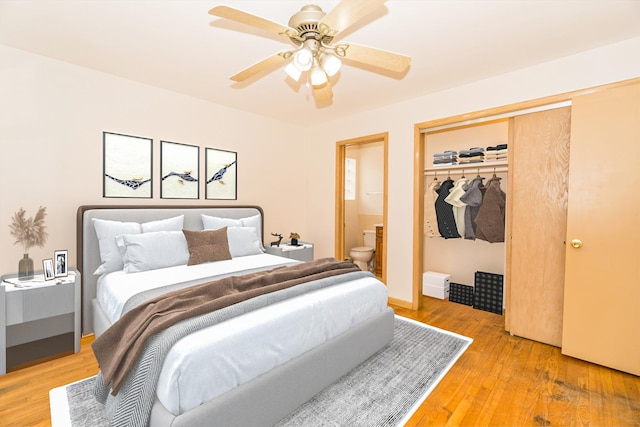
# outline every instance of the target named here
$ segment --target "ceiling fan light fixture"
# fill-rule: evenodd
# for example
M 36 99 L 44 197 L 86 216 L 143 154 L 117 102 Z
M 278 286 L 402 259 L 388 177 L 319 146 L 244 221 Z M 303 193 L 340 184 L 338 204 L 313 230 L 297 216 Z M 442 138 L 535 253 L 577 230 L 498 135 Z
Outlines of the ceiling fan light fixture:
M 320 64 L 326 73 L 329 77 L 333 77 L 340 70 L 342 62 L 338 57 L 328 52 L 323 52 L 320 56 Z
M 302 74 L 302 71 L 296 66 L 294 62 L 290 62 L 285 68 L 284 70 L 288 75 L 289 77 L 298 82 Z
M 323 68 L 319 66 L 315 66 L 312 70 L 310 75 L 311 85 L 314 86 L 321 86 L 327 83 L 328 80 L 327 75 L 323 69 Z
M 293 56 L 293 64 L 301 71 L 306 71 L 310 70 L 313 64 L 313 53 L 308 49 L 303 47 L 297 51 Z

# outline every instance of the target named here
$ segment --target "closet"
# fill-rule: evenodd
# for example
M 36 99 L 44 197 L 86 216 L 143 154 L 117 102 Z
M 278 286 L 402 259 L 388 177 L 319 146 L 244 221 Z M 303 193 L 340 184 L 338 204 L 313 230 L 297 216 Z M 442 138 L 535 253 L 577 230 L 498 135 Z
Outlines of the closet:
M 436 195 L 432 191 L 433 185 L 439 185 L 450 179 L 455 183 L 464 178 L 470 183 L 480 175 L 485 186 L 494 175 L 500 180 L 500 188 L 507 193 L 507 160 L 489 162 L 434 166 L 434 154 L 450 151 L 460 152 L 475 147 L 486 148 L 508 143 L 508 118 L 488 123 L 481 123 L 476 125 L 450 128 L 440 131 L 430 132 L 425 139 L 425 170 L 424 174 L 425 186 L 424 204 L 434 204 Z M 425 207 L 423 271 L 431 271 L 450 274 L 450 282 L 473 286 L 475 271 L 481 271 L 503 275 L 505 271 L 505 242 L 490 243 L 482 239 L 446 238 L 440 236 L 436 219 L 433 214 L 429 215 L 430 207 Z
M 465 129 L 479 131 L 488 117 L 505 119 L 509 154 L 506 191 L 507 195 L 506 234 L 503 262 L 505 278 L 505 329 L 515 335 L 561 347 L 564 354 L 640 376 L 640 201 L 635 195 L 640 182 L 640 78 L 599 87 L 496 109 L 416 125 L 416 167 L 426 166 L 427 177 L 416 178 L 416 199 L 428 204 L 426 190 L 430 181 L 428 162 L 440 135 Z M 414 269 L 414 296 L 418 295 L 420 276 L 426 270 L 450 269 L 454 283 L 454 269 L 460 265 L 440 263 L 443 249 L 433 245 L 433 238 L 423 237 L 423 245 L 414 252 L 422 265 Z M 423 236 L 426 230 L 422 223 L 424 207 L 415 208 L 414 222 Z M 459 258 L 454 247 L 445 258 Z M 476 174 L 470 167 L 464 174 Z M 474 258 L 465 252 L 466 261 Z M 441 239 L 443 244 L 455 239 Z M 439 178 L 447 174 L 438 171 Z

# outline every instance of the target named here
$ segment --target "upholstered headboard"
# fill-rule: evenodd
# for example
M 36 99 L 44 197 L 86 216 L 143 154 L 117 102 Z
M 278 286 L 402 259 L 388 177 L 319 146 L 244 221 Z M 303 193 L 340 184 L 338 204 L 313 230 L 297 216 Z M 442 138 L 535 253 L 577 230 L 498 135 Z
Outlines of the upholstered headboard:
M 98 241 L 92 218 L 103 219 L 117 221 L 144 223 L 184 215 L 184 228 L 191 230 L 203 230 L 201 214 L 219 217 L 238 219 L 257 215 L 261 216 L 259 235 L 264 241 L 263 230 L 264 230 L 263 211 L 259 206 L 222 206 L 206 207 L 201 205 L 197 206 L 158 206 L 152 205 L 142 206 L 88 205 L 79 207 L 77 213 L 77 268 L 82 274 L 82 330 L 84 335 L 93 332 L 91 306 L 91 302 L 96 296 L 96 290 L 98 277 L 94 273 L 101 263 Z

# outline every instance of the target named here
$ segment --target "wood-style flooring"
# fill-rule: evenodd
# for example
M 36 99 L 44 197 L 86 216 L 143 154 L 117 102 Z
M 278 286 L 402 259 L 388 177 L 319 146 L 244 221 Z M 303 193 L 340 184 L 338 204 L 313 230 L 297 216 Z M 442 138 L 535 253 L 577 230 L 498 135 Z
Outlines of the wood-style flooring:
M 640 377 L 627 374 L 562 355 L 558 348 L 509 335 L 504 330 L 502 316 L 474 309 L 460 304 L 424 297 L 424 308 L 418 312 L 393 306 L 397 314 L 417 320 L 473 338 L 473 342 L 409 421 L 409 426 L 640 426 Z M 90 345 L 93 337 L 84 337 L 80 353 L 48 361 L 0 376 L 0 427 L 50 426 L 48 393 L 50 389 L 94 375 L 98 370 Z

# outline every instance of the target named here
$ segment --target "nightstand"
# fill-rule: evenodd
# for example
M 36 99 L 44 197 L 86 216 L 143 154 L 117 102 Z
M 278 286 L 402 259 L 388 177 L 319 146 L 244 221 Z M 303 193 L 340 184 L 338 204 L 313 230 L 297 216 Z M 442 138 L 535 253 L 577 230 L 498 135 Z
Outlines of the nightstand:
M 299 246 L 293 246 L 285 243 L 281 243 L 280 246 L 269 246 L 265 245 L 265 249 L 266 253 L 272 254 L 297 260 L 302 261 L 312 261 L 314 258 L 314 248 L 313 244 L 305 242 L 299 242 Z
M 19 281 L 16 275 L 5 275 L 0 278 L 0 374 L 5 374 L 8 368 L 71 351 L 77 353 L 80 349 L 80 326 L 81 312 L 80 306 L 81 274 L 74 270 L 69 270 L 68 276 L 55 278 L 49 281 L 44 281 L 42 274 L 35 276 L 33 280 Z

